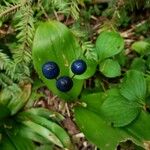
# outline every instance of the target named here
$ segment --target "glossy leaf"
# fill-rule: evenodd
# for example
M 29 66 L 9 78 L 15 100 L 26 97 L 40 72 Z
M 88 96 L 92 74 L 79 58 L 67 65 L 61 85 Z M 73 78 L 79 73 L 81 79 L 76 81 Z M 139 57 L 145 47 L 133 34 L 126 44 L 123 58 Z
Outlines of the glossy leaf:
M 146 85 L 146 81 L 142 72 L 137 71 L 133 70 L 131 70 L 127 72 L 125 77 L 122 82 L 120 91 L 122 95 L 126 98 L 131 101 L 136 101 L 136 102 L 141 104 L 144 105 L 143 102 L 144 104 L 146 93 L 147 88 Z
M 15 136 L 11 136 L 11 142 L 13 142 L 13 143 L 16 147 L 17 150 L 34 150 L 35 148 L 35 147 L 32 141 L 30 140 L 17 135 L 13 135 Z
M 97 63 L 95 60 L 82 58 L 86 63 L 87 65 L 87 69 L 86 70 L 83 74 L 79 75 L 75 75 L 74 78 L 77 79 L 87 79 L 92 76 L 93 76 L 96 71 Z M 71 65 L 70 67 L 70 77 L 72 77 L 74 75 L 71 70 Z
M 130 68 L 133 70 L 142 71 L 140 72 L 145 72 L 146 70 L 146 63 L 144 59 L 140 58 L 134 58 L 133 60 Z
M 122 51 L 122 52 L 116 55 L 115 54 L 115 59 L 120 65 L 121 66 L 125 66 L 128 60 L 127 54 L 126 56 L 125 54 L 125 50 Z
M 68 92 L 67 93 L 61 92 L 56 88 L 56 81 L 55 79 L 51 80 L 46 79 L 43 75 L 42 72 L 42 65 L 47 62 L 49 61 L 53 61 L 57 63 L 60 69 L 60 76 L 68 75 L 69 77 L 69 67 L 72 61 L 78 58 L 82 55 L 81 53 L 81 49 L 79 45 L 71 32 L 66 26 L 59 22 L 55 21 L 48 21 L 50 22 L 42 23 L 40 24 L 36 32 L 33 45 L 33 62 L 36 70 L 40 77 L 48 87 L 51 91 L 60 97 L 66 100 L 72 100 L 77 98 L 77 97 L 80 93 L 82 88 L 83 82 L 82 80 L 78 80 L 74 79 L 73 82 L 73 88 Z
M 81 131 L 85 134 L 86 138 L 92 142 L 92 143 L 96 144 L 96 146 L 102 150 L 115 150 L 118 144 L 121 140 L 127 140 L 127 135 L 120 129 L 111 127 L 108 123 L 107 123 L 98 115 L 87 109 L 81 107 L 77 107 L 76 109 L 75 107 L 75 120 Z
M 40 135 L 36 132 L 31 129 L 31 128 L 24 125 L 19 125 L 19 128 L 18 126 L 17 131 L 18 135 L 22 135 L 21 136 L 29 139 L 35 142 L 37 142 L 41 144 L 46 144 L 50 143 L 49 140 Z
M 46 129 L 45 132 L 48 128 L 50 134 L 51 131 L 52 139 L 51 137 L 52 142 L 53 142 L 58 145 L 61 146 L 59 143 L 61 142 L 61 144 L 65 147 L 69 149 L 70 148 L 72 148 L 72 144 L 68 135 L 63 128 L 58 125 L 54 122 L 45 118 L 35 115 L 29 112 L 24 112 L 20 114 L 20 116 L 23 120 L 24 117 L 25 119 L 28 118 L 28 119 L 33 121 L 35 123 L 42 126 Z M 56 141 L 61 141 L 59 142 Z M 56 142 L 58 143 L 55 143 Z
M 121 75 L 121 68 L 118 62 L 114 60 L 110 59 L 107 59 L 105 60 L 101 63 L 100 63 L 99 67 L 100 65 L 100 70 L 103 74 L 104 75 L 109 78 L 113 78 Z
M 54 150 L 53 146 L 51 145 L 47 145 L 49 144 L 45 145 L 42 145 L 36 148 L 35 150 Z
M 138 118 L 129 126 L 128 126 L 124 129 L 126 130 L 135 137 L 142 142 L 144 146 L 145 146 L 149 145 L 150 147 L 150 136 L 149 132 L 150 126 L 150 114 L 144 111 L 142 111 Z
M 25 111 L 35 115 L 43 117 L 47 119 L 51 119 L 55 121 L 60 122 L 63 120 L 64 120 L 64 118 L 60 113 L 56 112 L 53 111 L 45 108 L 40 107 L 38 108 L 31 108 Z
M 92 111 L 99 113 L 101 109 L 101 105 L 102 105 L 105 99 L 105 94 L 102 92 L 97 92 L 93 93 L 87 92 L 89 93 L 86 92 L 84 93 L 83 93 L 80 100 L 83 104 L 83 105 Z
M 1 150 L 16 150 L 16 149 L 13 144 L 7 137 L 3 135 L 3 138 L 0 142 L 0 146 Z
M 2 137 L 2 142 L 0 144 L 1 150 L 35 150 L 35 147 L 32 141 L 28 139 L 24 138 L 23 137 L 18 135 L 19 134 L 15 135 L 11 134 L 12 133 L 7 132 L 7 136 L 4 135 L 3 139 Z
M 107 32 L 102 32 L 99 36 L 96 42 L 96 47 L 99 58 L 99 61 L 101 61 L 105 59 L 106 58 L 112 57 L 113 56 L 119 53 L 123 50 L 124 46 L 124 41 L 122 37 L 116 32 L 112 32 L 106 31 Z
M 144 41 L 136 41 L 138 42 L 134 42 L 131 47 L 132 49 L 138 53 L 144 55 L 142 54 L 146 54 L 150 53 L 149 48 L 150 50 L 150 44 L 148 42 Z
M 77 124 L 80 129 L 85 135 L 87 139 L 93 143 L 102 150 L 114 150 L 116 149 L 118 144 L 121 142 L 129 140 L 133 141 L 133 142 L 139 146 L 144 148 L 149 146 L 150 136 L 149 132 L 150 124 L 150 116 L 149 114 L 142 111 L 138 118 L 129 125 L 121 128 L 116 127 L 112 127 L 110 123 L 109 125 L 105 120 L 102 115 L 98 115 L 97 113 L 93 113 L 95 112 L 89 110 L 89 108 L 77 107 L 75 109 L 75 120 Z
M 112 124 L 112 125 L 116 127 L 121 127 L 130 124 L 139 114 L 141 109 L 140 106 L 133 102 L 134 103 L 129 102 L 128 100 L 119 94 L 116 96 L 111 96 L 107 97 L 103 104 L 102 103 L 101 111 L 104 116 L 105 116 L 106 120 L 109 120 Z
M 51 131 L 44 127 L 31 121 L 23 121 L 22 123 L 26 126 L 33 130 L 33 131 L 37 133 L 41 136 L 45 138 L 51 142 L 55 144 L 60 147 L 64 147 L 63 146 L 61 142 Z

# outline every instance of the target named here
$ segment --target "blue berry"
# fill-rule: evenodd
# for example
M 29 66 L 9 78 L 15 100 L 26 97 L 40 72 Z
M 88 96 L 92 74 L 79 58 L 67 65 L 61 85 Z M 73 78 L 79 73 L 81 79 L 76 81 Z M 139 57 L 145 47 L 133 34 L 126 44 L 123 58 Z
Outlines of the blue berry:
M 84 60 L 80 59 L 77 59 L 79 60 L 76 60 L 72 63 L 71 68 L 72 72 L 77 75 L 81 75 L 82 74 L 86 71 L 87 67 L 87 66 Z
M 46 63 L 42 66 L 42 72 L 45 77 L 45 78 L 50 79 L 54 79 L 59 75 L 60 71 L 60 70 L 58 66 L 55 62 L 51 61 L 50 61 Z
M 67 76 L 63 76 L 59 78 L 56 83 L 56 87 L 61 91 L 64 92 L 68 92 L 73 86 L 73 82 L 71 78 Z

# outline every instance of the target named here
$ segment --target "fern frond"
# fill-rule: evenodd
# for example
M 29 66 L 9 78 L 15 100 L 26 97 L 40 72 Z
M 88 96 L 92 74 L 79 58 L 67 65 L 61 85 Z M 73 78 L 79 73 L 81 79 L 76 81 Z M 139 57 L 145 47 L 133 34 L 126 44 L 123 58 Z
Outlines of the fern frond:
M 2 73 L 0 73 L 0 86 L 5 87 L 8 85 L 9 85 L 13 84 L 13 82 L 6 74 Z
M 67 2 L 64 0 L 51 0 L 51 6 L 53 9 L 57 9 L 59 11 L 57 12 L 65 13 L 65 14 L 69 12 L 68 6 L 69 6 Z
M 78 7 L 78 2 L 79 4 L 78 0 L 64 1 L 66 0 L 51 0 L 51 5 L 53 9 L 57 9 L 57 12 L 65 14 L 70 15 L 76 20 L 79 19 L 79 13 L 80 9 Z
M 70 29 L 71 31 L 74 35 L 74 36 L 78 38 L 82 38 L 83 40 L 83 38 L 87 37 L 87 33 L 85 31 L 80 29 L 81 28 L 75 27 L 74 26 Z
M 4 87 L 8 86 L 7 85 L 4 80 L 2 76 L 1 77 L 1 72 L 0 74 L 0 87 L 4 88 Z
M 1 9 L 0 14 L 0 18 L 8 15 L 12 14 L 17 11 L 17 9 L 21 7 L 21 5 L 17 4 L 19 5 L 13 5 L 4 7 L 0 7 L 0 11 Z
M 15 3 L 11 4 L 5 1 L 4 0 L 5 5 L 0 5 L 0 18 L 5 17 L 6 17 L 15 13 L 21 6 L 21 4 L 19 3 Z
M 16 63 L 18 63 L 29 64 L 31 60 L 31 47 L 33 39 L 34 31 L 34 25 L 33 12 L 30 1 L 24 6 L 22 6 L 20 10 L 18 12 L 17 16 L 14 21 L 16 21 L 15 28 L 16 32 L 18 32 L 17 36 L 16 36 L 18 40 L 17 42 L 17 46 L 15 50 L 12 52 L 14 53 L 13 57 Z
M 72 0 L 70 4 L 70 12 L 72 16 L 75 20 L 78 20 L 79 18 L 79 14 L 80 10 L 78 6 L 78 1 L 76 0 Z
M 29 65 L 29 64 L 31 61 L 31 48 L 34 32 L 34 20 L 32 7 L 32 2 L 29 0 L 20 0 L 16 2 L 12 3 L 7 2 L 4 0 L 4 4 L 0 6 L 0 7 L 4 9 L 0 9 L 0 16 L 5 18 L 10 15 L 15 13 L 13 20 L 13 24 L 17 35 L 16 34 L 17 42 L 14 44 L 18 46 L 16 46 L 12 48 L 10 46 L 10 49 L 13 54 L 13 58 L 11 60 L 8 55 L 0 51 L 0 70 L 3 70 L 4 74 L 14 81 L 20 81 L 30 76 Z M 0 81 L 2 85 L 2 81 L 0 78 L 1 81 Z
M 3 70 L 9 67 L 11 62 L 11 61 L 7 54 L 6 54 L 1 51 L 0 52 L 0 70 Z
M 81 47 L 86 58 L 88 59 L 92 59 L 96 61 L 97 61 L 97 54 L 95 50 L 94 44 L 90 41 L 85 41 L 87 42 L 82 42 L 81 45 Z
M 28 67 L 24 65 L 23 67 L 21 64 L 19 64 L 17 65 L 14 61 L 9 58 L 7 54 L 6 54 L 1 51 L 0 52 L 0 70 L 4 72 L 5 72 L 5 76 L 8 76 L 8 78 L 12 79 L 14 81 L 19 81 L 21 80 L 30 74 L 29 71 Z M 4 75 L 2 75 L 3 76 L 4 78 Z
M 30 73 L 29 69 L 26 65 L 20 64 L 16 64 L 14 61 L 9 67 L 9 69 L 7 66 L 5 74 L 10 77 L 13 81 L 20 81 L 25 79 L 29 77 Z

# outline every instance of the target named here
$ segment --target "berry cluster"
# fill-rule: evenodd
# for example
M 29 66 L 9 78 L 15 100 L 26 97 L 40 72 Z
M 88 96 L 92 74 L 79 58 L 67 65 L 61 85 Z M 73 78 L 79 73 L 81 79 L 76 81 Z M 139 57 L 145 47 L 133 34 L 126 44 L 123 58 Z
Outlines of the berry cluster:
M 63 92 L 68 92 L 73 87 L 73 83 L 72 78 L 76 75 L 80 75 L 84 73 L 86 71 L 87 67 L 87 66 L 84 60 L 80 59 L 78 59 L 73 62 L 71 66 L 71 70 L 74 74 L 75 75 L 71 78 L 67 76 L 62 76 L 58 78 L 57 78 L 59 75 L 60 71 L 59 67 L 55 62 L 51 61 L 48 62 L 44 64 L 42 68 L 42 72 L 45 78 L 50 79 L 56 79 L 56 85 L 57 89 L 58 89 Z

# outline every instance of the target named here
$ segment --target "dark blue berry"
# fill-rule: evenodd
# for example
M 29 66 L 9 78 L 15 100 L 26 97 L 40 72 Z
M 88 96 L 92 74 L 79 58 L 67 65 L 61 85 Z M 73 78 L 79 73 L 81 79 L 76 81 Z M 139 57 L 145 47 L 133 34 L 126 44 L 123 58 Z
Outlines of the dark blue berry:
M 81 75 L 82 74 L 86 71 L 87 67 L 87 66 L 84 60 L 80 59 L 77 59 L 79 60 L 76 60 L 72 63 L 71 68 L 72 72 L 77 75 Z
M 61 91 L 64 92 L 68 92 L 73 86 L 73 82 L 71 78 L 67 76 L 63 76 L 59 78 L 56 83 L 56 87 Z
M 55 62 L 51 61 L 50 61 L 46 63 L 42 66 L 42 72 L 45 77 L 45 78 L 49 79 L 53 79 L 57 77 L 59 75 L 60 71 L 59 67 L 58 66 Z

